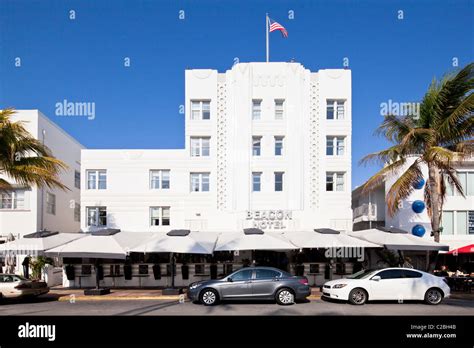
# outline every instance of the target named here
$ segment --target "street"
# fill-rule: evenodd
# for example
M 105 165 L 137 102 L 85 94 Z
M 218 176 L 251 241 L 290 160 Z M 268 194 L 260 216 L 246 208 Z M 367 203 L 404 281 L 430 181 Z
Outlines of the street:
M 27 316 L 69 315 L 73 316 L 80 315 L 121 315 L 125 316 L 148 315 L 240 315 L 326 315 L 340 315 L 344 316 L 351 315 L 421 315 L 426 316 L 435 315 L 474 315 L 474 300 L 458 298 L 447 299 L 437 306 L 432 306 L 419 302 L 399 303 L 395 302 L 371 303 L 361 306 L 355 306 L 342 302 L 330 302 L 319 299 L 312 299 L 304 303 L 298 303 L 288 306 L 282 306 L 269 302 L 242 302 L 224 303 L 216 306 L 208 307 L 186 301 L 182 303 L 176 300 L 135 300 L 131 299 L 115 300 L 82 300 L 72 303 L 68 301 L 60 301 L 52 297 L 45 296 L 30 300 L 8 300 L 0 304 L 0 316 L 22 315 Z

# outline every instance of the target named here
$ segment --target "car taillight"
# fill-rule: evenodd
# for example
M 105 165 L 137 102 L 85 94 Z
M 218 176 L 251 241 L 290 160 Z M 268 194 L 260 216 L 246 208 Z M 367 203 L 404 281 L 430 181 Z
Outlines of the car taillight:
M 299 282 L 300 283 L 304 285 L 308 285 L 308 279 L 304 278 L 302 279 L 300 279 Z
M 20 284 L 14 287 L 16 289 L 28 289 L 29 287 L 29 285 L 25 283 L 21 284 Z

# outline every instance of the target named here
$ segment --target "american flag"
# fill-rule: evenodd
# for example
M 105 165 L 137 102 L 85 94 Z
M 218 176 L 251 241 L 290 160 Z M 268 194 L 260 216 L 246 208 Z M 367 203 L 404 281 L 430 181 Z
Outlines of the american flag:
M 282 34 L 282 36 L 286 38 L 288 37 L 288 33 L 287 31 L 282 25 L 275 21 L 270 18 L 269 17 L 270 25 L 270 32 L 277 31 L 275 30 L 280 30 Z

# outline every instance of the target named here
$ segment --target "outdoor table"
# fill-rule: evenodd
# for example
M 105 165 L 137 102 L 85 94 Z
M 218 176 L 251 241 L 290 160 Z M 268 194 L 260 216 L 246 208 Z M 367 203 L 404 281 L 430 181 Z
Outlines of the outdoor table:
M 139 287 L 141 287 L 141 279 L 144 277 L 148 277 L 151 275 L 147 274 L 139 274 L 135 275 L 132 275 L 132 277 L 138 277 L 139 279 Z
M 82 288 L 81 282 L 82 278 L 89 277 L 91 277 L 90 273 L 89 275 L 78 275 L 75 277 L 79 278 L 79 288 Z
M 123 277 L 125 275 L 119 274 L 108 274 L 110 275 L 105 275 L 104 278 L 112 278 L 113 283 L 113 287 L 115 287 L 115 278 L 119 277 Z

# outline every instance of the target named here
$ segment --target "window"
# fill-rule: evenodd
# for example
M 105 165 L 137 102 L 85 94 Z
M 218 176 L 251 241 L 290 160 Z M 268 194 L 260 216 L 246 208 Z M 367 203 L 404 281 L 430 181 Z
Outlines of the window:
M 275 120 L 283 120 L 284 116 L 284 100 L 282 99 L 276 99 L 275 102 Z
M 74 184 L 76 188 L 80 189 L 80 184 L 81 180 L 80 175 L 80 171 L 75 170 L 74 175 Z
M 344 173 L 338 172 L 327 172 L 326 177 L 326 191 L 344 191 L 345 187 L 345 184 Z
M 251 270 L 245 270 L 239 271 L 232 275 L 231 277 L 233 281 L 242 281 L 249 280 L 252 278 L 252 274 L 253 270 L 249 269 Z
M 261 118 L 261 104 L 262 100 L 254 100 L 256 99 L 252 100 L 252 120 L 260 120 Z
M 410 270 L 404 270 L 404 277 L 407 278 L 421 278 L 422 276 L 422 274 L 418 272 Z
M 274 173 L 275 187 L 275 191 L 280 192 L 278 191 L 283 191 L 283 177 L 284 173 L 282 172 L 276 172 Z
M 87 189 L 92 190 L 97 190 L 95 189 L 103 190 L 107 188 L 107 179 L 106 170 L 88 170 L 86 171 L 87 175 Z
M 25 190 L 14 190 L 12 191 L 0 191 L 0 209 L 5 209 L 20 210 L 25 209 Z
M 326 139 L 326 155 L 331 156 L 343 156 L 345 151 L 345 137 L 337 136 L 327 136 Z
M 150 189 L 169 189 L 170 187 L 170 170 L 150 170 Z
M 170 207 L 150 207 L 150 222 L 151 226 L 169 226 L 170 224 Z
M 260 192 L 261 190 L 261 174 L 263 173 L 257 172 L 253 172 L 252 175 L 252 191 L 255 192 Z
M 474 234 L 474 229 L 472 225 L 471 221 L 474 221 L 474 211 L 443 211 L 442 216 L 442 222 L 441 222 L 443 229 L 442 234 L 447 235 L 452 235 L 454 234 L 459 235 L 463 235 Z
M 205 275 L 205 264 L 195 264 L 195 274 L 198 275 Z
M 48 192 L 46 196 L 46 212 L 50 214 L 55 215 L 56 211 L 56 197 L 55 195 Z
M 391 269 L 393 270 L 388 270 L 382 271 L 376 274 L 375 276 L 380 276 L 382 280 L 387 279 L 396 279 L 403 278 L 404 276 L 403 274 L 403 270 L 399 270 Z
M 276 136 L 274 137 L 275 145 L 275 156 L 282 156 L 283 154 L 283 145 L 284 137 L 282 136 Z
M 79 222 L 80 222 L 80 205 L 79 203 L 75 203 L 74 210 L 74 221 Z
M 474 172 L 457 172 L 457 177 L 460 183 L 463 190 L 463 193 L 467 196 L 474 196 Z M 449 184 L 449 182 L 446 182 L 446 187 L 447 195 L 450 196 L 460 196 L 460 193 L 455 189 L 453 185 Z
M 195 101 L 191 101 L 191 119 L 194 120 L 209 120 L 210 118 L 210 101 L 206 100 L 193 100 Z
M 343 100 L 338 100 L 328 99 L 327 102 L 327 118 L 328 120 L 332 120 L 336 119 L 339 120 L 344 119 L 344 109 L 345 101 Z
M 194 157 L 205 157 L 209 156 L 210 152 L 210 138 L 208 137 L 191 137 L 190 141 L 191 149 L 191 156 Z
M 261 141 L 262 137 L 258 136 L 254 136 L 253 138 L 252 136 L 252 155 L 255 156 L 260 156 L 261 154 Z
M 272 279 L 281 277 L 281 273 L 279 272 L 267 269 L 257 269 L 256 272 L 256 279 Z
M 107 214 L 106 207 L 88 207 L 86 208 L 87 220 L 87 226 L 90 226 L 103 227 L 107 226 Z
M 454 212 L 452 211 L 443 211 L 442 214 L 442 222 L 441 222 L 443 229 L 442 234 L 445 235 L 452 235 L 454 231 Z
M 191 188 L 191 192 L 208 192 L 209 190 L 209 181 L 210 173 L 192 173 L 190 174 Z

